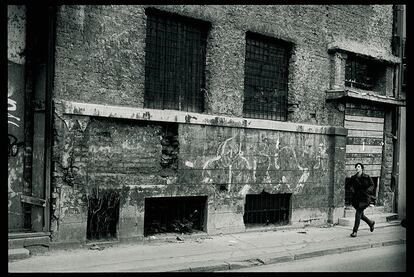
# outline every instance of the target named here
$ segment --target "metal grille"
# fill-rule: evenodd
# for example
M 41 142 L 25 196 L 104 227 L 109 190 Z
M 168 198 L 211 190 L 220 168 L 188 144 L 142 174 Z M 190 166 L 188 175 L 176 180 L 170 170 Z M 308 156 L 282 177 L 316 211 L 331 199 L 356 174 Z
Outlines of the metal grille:
M 358 59 L 354 56 L 349 55 L 346 61 L 345 76 L 345 85 L 349 87 L 353 87 L 368 90 L 372 90 L 374 86 L 374 77 L 373 73 L 375 70 L 373 63 L 366 60 Z
M 289 211 L 291 194 L 271 194 L 264 192 L 260 194 L 252 195 L 246 195 L 244 219 L 244 224 L 289 224 Z
M 190 233 L 196 230 L 202 231 L 204 228 L 204 212 L 207 200 L 207 197 L 203 196 L 193 196 L 189 197 L 167 197 L 145 198 L 144 234 L 145 236 L 158 233 L 172 232 L 185 233 Z
M 243 109 L 244 113 L 244 117 L 276 120 L 287 121 L 287 104 L 288 82 L 288 69 L 289 63 L 290 47 L 288 43 L 259 35 L 251 33 L 247 33 L 246 38 L 245 85 L 244 83 L 245 93 L 244 104 Z
M 87 239 L 92 240 L 115 238 L 116 236 L 116 232 L 119 216 L 119 210 L 120 196 L 118 191 L 113 189 L 104 189 L 100 190 L 96 189 L 93 189 L 89 197 L 88 202 L 88 210 L 87 233 Z
M 206 23 L 158 11 L 151 9 L 147 9 L 146 53 L 145 82 L 145 93 L 144 106 L 148 108 L 161 109 L 169 109 L 196 112 L 204 112 L 205 72 L 205 63 L 206 45 L 208 25 Z

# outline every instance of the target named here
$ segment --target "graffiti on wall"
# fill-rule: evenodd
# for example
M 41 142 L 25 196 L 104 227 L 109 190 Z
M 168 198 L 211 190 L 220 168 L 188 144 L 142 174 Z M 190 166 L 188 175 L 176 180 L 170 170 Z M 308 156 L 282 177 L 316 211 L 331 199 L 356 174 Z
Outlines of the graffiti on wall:
M 20 147 L 23 147 L 24 143 L 23 142 L 19 142 L 15 136 L 10 134 L 8 134 L 8 156 L 11 157 L 11 156 L 14 157 L 16 156 Z
M 280 137 L 277 137 L 275 142 L 271 143 L 269 138 L 265 135 L 261 138 L 260 143 L 249 146 L 254 155 L 245 155 L 242 145 L 243 138 L 239 134 L 227 139 L 218 145 L 216 155 L 203 163 L 202 170 L 202 182 L 211 184 L 227 183 L 229 193 L 233 184 L 244 184 L 238 193 L 244 195 L 249 191 L 251 183 L 270 184 L 275 184 L 276 191 L 283 188 L 296 193 L 300 192 L 306 184 L 313 170 L 321 170 L 325 168 L 326 150 L 324 143 L 320 143 L 316 151 L 312 141 L 308 140 L 303 147 L 298 147 L 290 145 L 281 146 Z
M 8 102 L 8 124 L 11 124 L 17 127 L 21 127 L 19 125 L 19 123 L 21 119 L 19 117 L 15 116 L 9 112 L 15 112 L 17 109 L 17 102 L 14 100 L 10 98 L 10 96 L 9 95 Z
M 245 174 L 251 169 L 251 167 L 248 161 L 244 156 L 242 149 L 241 141 L 238 143 L 236 140 L 236 135 L 219 144 L 217 151 L 217 155 L 213 158 L 208 160 L 204 163 L 203 168 L 202 175 L 204 183 L 213 183 L 217 178 L 222 179 L 223 173 L 226 178 L 227 184 L 229 185 L 228 190 L 230 191 L 233 179 L 242 179 L 246 182 L 248 182 L 250 177 L 249 174 Z M 216 170 L 209 170 L 214 169 Z
M 8 213 L 11 213 L 10 208 L 12 204 L 12 199 L 18 195 L 13 189 L 11 183 L 12 183 L 11 180 L 13 179 L 17 179 L 16 176 L 16 171 L 13 167 L 9 172 L 9 174 L 8 179 L 9 177 L 8 184 Z
M 19 129 L 21 118 L 12 114 L 17 112 L 17 102 L 11 98 L 13 95 L 13 90 L 9 88 L 8 93 L 8 125 L 14 126 Z M 18 154 L 19 147 L 22 147 L 24 143 L 23 142 L 19 142 L 15 135 L 11 134 L 8 134 L 8 156 L 10 157 L 14 157 Z

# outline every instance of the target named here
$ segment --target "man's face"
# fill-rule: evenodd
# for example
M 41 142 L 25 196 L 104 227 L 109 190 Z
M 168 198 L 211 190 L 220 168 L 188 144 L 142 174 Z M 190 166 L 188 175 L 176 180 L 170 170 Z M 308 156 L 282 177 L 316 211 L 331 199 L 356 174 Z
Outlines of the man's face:
M 357 173 L 362 173 L 362 168 L 360 164 L 358 164 L 355 168 Z

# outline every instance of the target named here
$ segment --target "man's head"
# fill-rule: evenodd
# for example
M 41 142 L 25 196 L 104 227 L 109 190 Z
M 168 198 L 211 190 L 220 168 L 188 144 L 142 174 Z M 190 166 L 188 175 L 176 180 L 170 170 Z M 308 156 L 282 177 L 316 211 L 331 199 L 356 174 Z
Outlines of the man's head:
M 364 169 L 364 165 L 361 163 L 356 163 L 355 166 L 356 172 L 360 174 Z

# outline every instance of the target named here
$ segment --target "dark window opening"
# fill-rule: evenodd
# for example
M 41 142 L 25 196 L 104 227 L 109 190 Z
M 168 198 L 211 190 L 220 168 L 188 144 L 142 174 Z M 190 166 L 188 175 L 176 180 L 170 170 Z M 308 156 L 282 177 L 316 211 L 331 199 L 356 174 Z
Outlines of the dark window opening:
M 116 238 L 117 226 L 119 218 L 119 210 L 120 196 L 118 191 L 113 189 L 93 189 L 91 193 L 88 198 L 88 210 L 87 233 L 87 239 L 92 240 L 107 239 Z
M 264 192 L 260 194 L 250 194 L 246 195 L 245 210 L 244 217 L 243 217 L 245 225 L 254 224 L 272 224 L 285 225 L 289 224 L 290 216 L 290 204 L 291 194 L 271 194 Z
M 162 169 L 161 174 L 162 177 L 170 176 L 174 172 L 178 169 L 179 140 L 178 135 L 178 124 L 174 123 L 162 125 L 162 132 L 161 143 L 162 147 L 161 164 Z
M 169 109 L 193 112 L 204 112 L 205 72 L 205 64 L 208 24 L 199 20 L 184 17 L 151 9 L 147 9 L 146 55 L 145 74 L 145 94 L 144 105 L 146 108 L 161 109 Z
M 357 55 L 348 54 L 348 57 L 346 61 L 345 72 L 345 86 L 359 89 L 368 90 L 380 90 L 381 93 L 384 89 L 381 84 L 384 80 L 385 71 L 385 66 L 377 62 L 362 58 L 355 56 Z
M 243 108 L 244 117 L 285 121 L 287 117 L 288 72 L 291 45 L 286 42 L 272 38 L 248 32 L 246 35 L 246 49 L 245 72 L 244 88 L 245 92 Z
M 165 197 L 145 198 L 144 234 L 144 236 L 160 233 L 166 233 L 170 232 L 175 233 L 191 233 L 195 231 L 204 231 L 205 219 L 205 211 L 207 200 L 207 196 L 192 196 L 188 197 Z
M 345 205 L 348 206 L 352 205 L 352 196 L 350 186 L 350 182 L 351 178 L 349 177 L 348 176 L 345 180 Z M 375 186 L 374 191 L 374 195 L 376 196 L 379 194 L 377 193 L 379 177 L 371 177 L 371 178 L 373 181 Z M 375 199 L 371 204 L 375 205 L 377 201 L 377 199 Z

